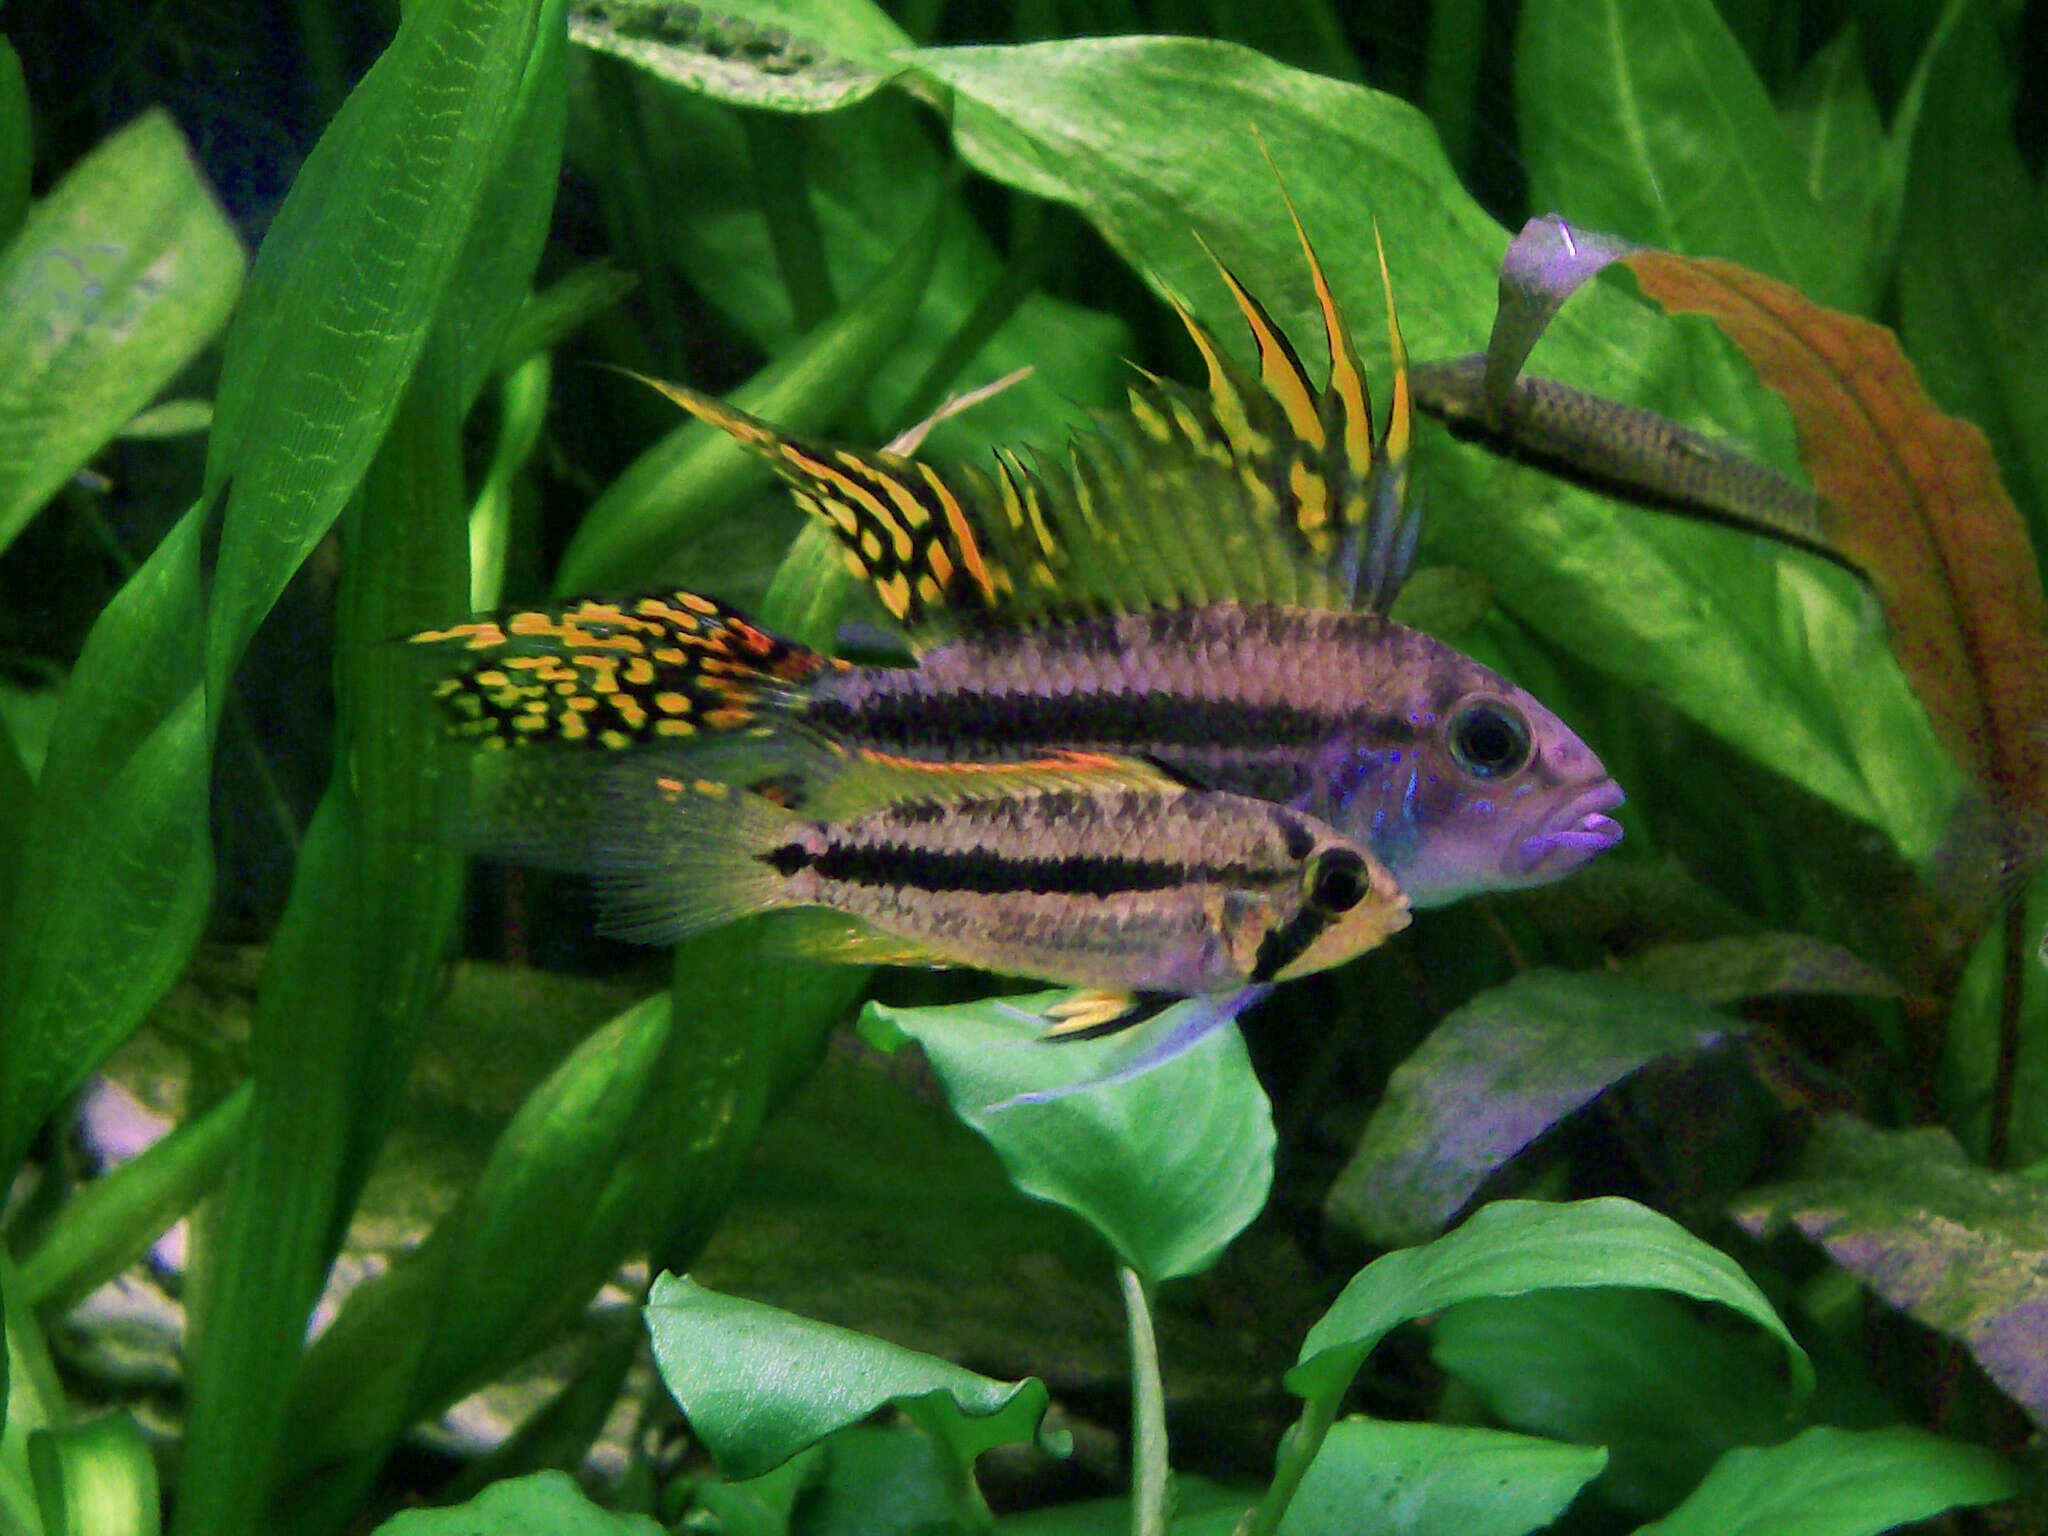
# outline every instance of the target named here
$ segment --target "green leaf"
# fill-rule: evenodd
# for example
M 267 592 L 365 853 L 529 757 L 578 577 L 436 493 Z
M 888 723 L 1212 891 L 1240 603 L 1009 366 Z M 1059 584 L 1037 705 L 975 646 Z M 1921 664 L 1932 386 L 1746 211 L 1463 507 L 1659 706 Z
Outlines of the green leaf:
M 14 238 L 29 207 L 33 158 L 32 113 L 19 57 L 4 37 L 0 37 L 0 250 Z
M 1571 973 L 1538 969 L 1481 994 L 1443 1019 L 1393 1076 L 1358 1148 L 1326 1199 L 1330 1219 L 1381 1247 L 1423 1241 L 1443 1228 L 1494 1172 L 1569 1115 L 1654 1060 L 1711 1048 L 1735 1029 L 1733 1022 L 1685 999 L 1652 993 L 1599 973 Z
M 151 111 L 101 143 L 33 211 L 0 262 L 0 550 L 4 550 L 41 506 L 205 345 L 228 319 L 242 281 L 243 255 L 234 230 L 197 173 L 182 137 L 167 115 Z
M 140 1257 L 174 1223 L 218 1183 L 239 1146 L 251 1093 L 246 1083 L 204 1113 L 182 1125 L 142 1155 L 88 1185 L 64 1205 L 39 1244 L 22 1259 L 16 1282 L 33 1306 L 51 1311 L 64 1311 Z
M 1853 21 L 1808 61 L 1781 110 L 1781 120 L 1803 169 L 1804 189 L 1823 217 L 1857 233 L 1862 253 L 1856 293 L 1858 310 L 1870 312 L 1890 271 L 1903 194 L 1902 166 L 1891 148 L 1862 60 L 1861 37 Z
M 68 1417 L 67 1402 L 36 1315 L 16 1281 L 15 1270 L 4 1244 L 0 1244 L 0 1529 L 41 1535 L 36 1484 L 30 1469 L 29 1443 L 34 1435 L 64 1423 Z
M 837 1327 L 703 1289 L 687 1278 L 666 1274 L 657 1281 L 646 1310 L 658 1370 L 695 1432 L 728 1477 L 758 1477 L 837 1429 L 860 1422 L 890 1403 L 914 1407 L 920 1423 L 939 1426 L 967 1459 L 990 1447 L 1044 1437 L 1040 1425 L 1049 1401 L 1044 1384 L 1033 1377 L 1017 1384 L 990 1380 L 951 1363 Z
M 1754 997 L 1810 995 L 1897 997 L 1900 989 L 1896 982 L 1861 958 L 1833 944 L 1800 933 L 1774 932 L 1656 945 L 1624 961 L 1614 973 L 1627 984 L 1650 991 L 1676 994 L 1707 1005 L 1727 1004 Z
M 1912 142 L 1899 273 L 1902 330 L 1909 351 L 1933 397 L 1986 430 L 2015 501 L 2029 518 L 2037 547 L 2048 550 L 2048 269 L 2040 255 L 2048 246 L 2048 209 L 2012 138 L 2012 104 L 2018 84 L 1988 15 L 1966 5 L 1928 60 L 1926 96 Z
M 1391 97 L 1288 70 L 1237 49 L 1192 40 L 1147 38 L 919 52 L 915 60 L 957 92 L 956 138 L 964 157 L 988 175 L 1080 208 L 1124 257 L 1182 291 L 1227 339 L 1241 334 L 1233 306 L 1190 233 L 1197 228 L 1296 338 L 1316 335 L 1317 311 L 1272 173 L 1249 129 L 1255 122 L 1319 249 L 1338 300 L 1362 316 L 1379 302 L 1372 219 L 1384 235 L 1408 346 L 1418 358 L 1466 353 L 1480 346 L 1491 324 L 1504 234 L 1465 194 L 1421 115 Z M 1744 752 L 1888 834 L 1912 857 L 1925 857 L 1941 836 L 1959 781 L 1903 676 L 1870 633 L 1865 596 L 1845 574 L 1672 518 L 1618 515 L 1611 503 L 1530 471 L 1425 437 L 1419 450 L 1431 494 L 1430 554 L 1486 572 L 1502 605 L 1527 627 L 1625 683 L 1652 691 Z M 1781 466 L 1792 461 L 1786 413 L 1694 323 L 1671 323 L 1599 284 L 1550 327 L 1540 359 L 1546 372 L 1717 436 L 1740 438 Z M 1367 371 L 1384 378 L 1384 348 L 1360 325 Z
M 2013 1497 L 2020 1488 L 2005 1462 L 1984 1448 L 1943 1440 L 1911 1427 L 1900 1426 L 1863 1432 L 1814 1427 L 1783 1446 L 1733 1451 L 1723 1457 L 1693 1495 L 1668 1518 L 1640 1528 L 1636 1536 L 1868 1536 L 1927 1519 L 1949 1509 L 1991 1503 Z
M 1606 1449 L 1609 1461 L 1599 1487 L 1606 1497 L 1641 1516 L 1665 1513 L 1690 1492 L 1722 1452 L 1739 1446 L 1774 1443 L 1794 1427 L 1775 1358 L 1761 1336 L 1733 1337 L 1731 1329 L 1668 1295 L 1643 1289 L 1581 1289 L 1475 1300 L 1451 1308 L 1429 1327 L 1431 1361 L 1474 1389 L 1495 1419 L 1524 1432 Z
M 1281 1521 L 1280 1536 L 1350 1536 L 1365 1529 L 1390 1536 L 1520 1536 L 1551 1524 L 1570 1506 L 1582 1487 L 1600 1473 L 1607 1456 L 1600 1448 L 1565 1445 L 1487 1429 L 1349 1419 L 1334 1424 Z
M 134 1419 L 127 1412 L 116 1412 L 88 1422 L 35 1431 L 28 1444 L 45 1536 L 155 1536 L 160 1528 L 160 1497 L 153 1451 Z
M 571 9 L 571 36 L 581 46 L 627 60 L 661 80 L 738 106 L 786 112 L 826 112 L 850 105 L 874 93 L 903 70 L 890 56 L 912 42 L 879 8 L 862 3 L 820 4 L 722 1 L 716 10 L 681 8 L 665 0 L 582 0 Z
M 1829 222 L 1805 191 L 1794 152 L 1762 83 L 1710 0 L 1651 0 L 1647 3 L 1588 6 L 1565 0 L 1534 0 L 1522 9 L 1516 45 L 1516 105 L 1533 206 L 1640 241 L 1692 254 L 1725 256 L 1792 283 L 1831 308 L 1858 308 L 1860 230 Z
M 1127 1040 L 1045 1042 L 1033 1012 L 1061 994 L 917 1009 L 871 1004 L 862 1017 L 863 1033 L 884 1050 L 914 1038 L 933 1065 L 957 1114 L 992 1144 L 1017 1188 L 1082 1216 L 1149 1285 L 1207 1269 L 1263 1206 L 1270 1188 L 1275 1137 L 1270 1111 L 1235 1028 L 1218 1030 L 1178 1057 L 1134 1078 L 1043 1101 L 1005 1104 L 1021 1093 L 1085 1083 L 1116 1067 L 1131 1047 Z
M 1822 1247 L 1835 1262 L 1894 1307 L 1963 1344 L 1994 1382 L 2037 1418 L 2048 1417 L 2048 1188 L 2035 1181 L 1973 1167 L 1950 1135 L 1941 1129 L 1883 1132 L 1853 1117 L 1837 1115 L 1822 1123 L 1805 1153 L 1798 1178 L 1743 1198 L 1734 1213 L 1745 1228 L 1758 1236 L 1788 1225 Z
M 591 1502 L 568 1475 L 557 1470 L 492 1485 L 467 1503 L 450 1508 L 407 1510 L 376 1527 L 375 1536 L 660 1536 L 661 1527 L 643 1515 L 613 1513 Z
M 1311 1330 L 1285 1383 L 1291 1392 L 1320 1401 L 1335 1401 L 1377 1342 L 1398 1324 L 1474 1298 L 1583 1287 L 1630 1286 L 1663 1290 L 1728 1307 L 1759 1325 L 1786 1346 L 1794 1392 L 1804 1396 L 1814 1384 L 1811 1364 L 1770 1305 L 1734 1262 L 1665 1217 L 1627 1200 L 1604 1198 L 1568 1204 L 1509 1201 L 1486 1206 L 1454 1232 L 1426 1245 L 1387 1254 L 1354 1277 L 1327 1314 Z
M 344 103 L 304 164 L 257 257 L 243 308 L 228 338 L 207 465 L 208 489 L 228 493 L 207 633 L 207 681 L 217 698 L 249 638 L 299 565 L 330 528 L 369 465 L 443 305 L 493 176 L 504 163 L 546 0 L 429 0 L 409 10 L 391 44 Z

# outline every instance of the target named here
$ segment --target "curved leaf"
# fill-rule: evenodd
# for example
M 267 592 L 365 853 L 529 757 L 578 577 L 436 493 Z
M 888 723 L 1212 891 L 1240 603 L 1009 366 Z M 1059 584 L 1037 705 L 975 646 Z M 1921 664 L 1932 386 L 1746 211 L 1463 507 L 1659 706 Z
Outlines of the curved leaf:
M 591 1502 L 565 1472 L 549 1471 L 493 1484 L 467 1503 L 447 1508 L 405 1510 L 378 1526 L 373 1536 L 658 1536 L 662 1528 L 644 1515 L 615 1513 Z
M 908 1037 L 920 1043 L 959 1115 L 992 1144 L 1018 1189 L 1081 1215 L 1148 1284 L 1205 1270 L 1263 1207 L 1271 1183 L 1275 1137 L 1270 1111 L 1236 1029 L 1216 1030 L 1183 1054 L 1135 1078 L 1043 1101 L 1004 1104 L 1021 1093 L 1088 1082 L 1118 1062 L 1128 1040 L 1045 1042 L 1040 1021 L 1020 1014 L 1062 994 L 913 1010 L 870 1004 L 862 1019 L 863 1033 L 886 1050 Z
M 826 112 L 850 105 L 878 90 L 903 70 L 889 58 L 892 51 L 910 46 L 910 40 L 879 8 L 862 5 L 804 6 L 754 2 L 708 8 L 678 6 L 671 0 L 577 0 L 570 12 L 570 37 L 583 47 L 627 60 L 662 80 L 738 106 L 786 112 Z
M 836 1326 L 811 1321 L 761 1304 L 712 1292 L 683 1277 L 665 1275 L 656 1281 L 646 1312 L 658 1370 L 695 1432 L 727 1475 L 738 1480 L 762 1475 L 837 1429 L 858 1423 L 889 1404 L 912 1405 L 920 1422 L 937 1427 L 970 1459 L 984 1449 L 1044 1436 L 1040 1424 L 1050 1400 L 1044 1384 L 1034 1378 L 1013 1384 L 991 1380 L 943 1360 Z M 1046 1447 L 1063 1455 L 1064 1444 L 1055 1442 Z
M 1822 1247 L 1834 1261 L 1893 1306 L 1962 1343 L 1995 1382 L 2038 1421 L 2048 1425 L 2048 1185 L 1972 1166 L 1945 1130 L 1884 1132 L 1850 1116 L 1836 1116 L 1823 1123 L 1807 1150 L 1800 1179 L 1746 1197 L 1734 1212 L 1744 1227 L 1758 1236 L 1788 1224 Z
M 1732 1451 L 1709 1474 L 1693 1495 L 1666 1519 L 1639 1528 L 1636 1536 L 1869 1536 L 1930 1518 L 1948 1509 L 1996 1502 L 2017 1495 L 2020 1485 L 2009 1467 L 1987 1449 L 1940 1439 L 1913 1428 L 1898 1426 L 1862 1432 L 1816 1426 L 1782 1446 Z
M 1382 1247 L 1422 1241 L 1436 1234 L 1499 1168 L 1563 1119 L 1652 1060 L 1712 1047 L 1737 1026 L 1688 1000 L 1642 990 L 1602 974 L 1535 970 L 1480 995 L 1442 1020 L 1414 1053 L 1395 1070 L 1361 1143 L 1325 1201 L 1330 1219 Z
M 1361 1270 L 1307 1337 L 1285 1384 L 1295 1394 L 1327 1401 L 1339 1395 L 1376 1344 L 1397 1325 L 1467 1300 L 1559 1288 L 1634 1286 L 1664 1290 L 1729 1307 L 1784 1343 L 1794 1391 L 1804 1395 L 1814 1384 L 1811 1364 L 1766 1299 L 1735 1263 L 1667 1218 L 1625 1199 L 1605 1198 L 1569 1204 L 1510 1201 L 1488 1205 L 1453 1233 L 1426 1245 L 1390 1253 Z

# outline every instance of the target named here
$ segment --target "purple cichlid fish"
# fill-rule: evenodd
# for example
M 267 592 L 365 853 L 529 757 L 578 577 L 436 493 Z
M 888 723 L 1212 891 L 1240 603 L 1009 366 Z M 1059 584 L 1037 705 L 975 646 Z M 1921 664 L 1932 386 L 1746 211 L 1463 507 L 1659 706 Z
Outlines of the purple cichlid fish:
M 712 777 L 769 786 L 794 805 L 853 757 L 944 765 L 1012 762 L 1068 751 L 1107 755 L 1197 789 L 1257 797 L 1306 812 L 1368 848 L 1418 908 L 1558 879 L 1619 840 L 1621 791 L 1589 748 L 1536 698 L 1440 641 L 1385 617 L 1411 562 L 1418 522 L 1408 489 L 1410 415 L 1406 363 L 1389 297 L 1395 396 L 1385 435 L 1376 435 L 1355 348 L 1306 237 L 1302 237 L 1329 344 L 1330 382 L 1318 391 L 1264 308 L 1223 268 L 1261 356 L 1257 375 L 1231 360 L 1176 299 L 1174 303 L 1210 370 L 1206 393 L 1149 377 L 1059 461 L 998 453 L 993 471 L 936 468 L 899 454 L 816 447 L 681 386 L 659 386 L 682 406 L 772 461 L 804 507 L 838 534 L 848 562 L 913 640 L 914 666 L 851 666 L 769 634 L 714 600 L 683 591 L 495 616 L 412 637 L 454 656 L 437 692 L 457 735 L 490 747 L 549 741 L 625 751 L 651 746 L 701 753 Z

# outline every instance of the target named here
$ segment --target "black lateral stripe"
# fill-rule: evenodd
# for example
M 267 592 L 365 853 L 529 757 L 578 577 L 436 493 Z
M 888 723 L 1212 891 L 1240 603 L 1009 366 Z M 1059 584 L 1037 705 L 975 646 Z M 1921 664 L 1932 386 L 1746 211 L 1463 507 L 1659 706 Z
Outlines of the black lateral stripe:
M 816 700 L 807 711 L 809 722 L 832 734 L 908 749 L 931 746 L 946 748 L 971 740 L 984 748 L 1019 749 L 1054 743 L 1078 747 L 1136 744 L 1168 747 L 1211 748 L 1234 745 L 1303 749 L 1317 746 L 1344 732 L 1363 730 L 1377 739 L 1395 742 L 1414 739 L 1415 729 L 1403 714 L 1361 717 L 1355 712 L 1324 712 L 1289 704 L 1258 704 L 1228 699 L 1193 699 L 1166 691 L 1047 694 L 962 692 L 908 692 L 877 695 L 857 704 L 829 698 Z
M 1268 934 L 1258 947 L 1250 980 L 1255 983 L 1270 982 L 1303 954 L 1329 926 L 1332 920 L 1329 915 L 1311 906 L 1305 906 L 1294 918 Z
M 1248 881 L 1254 874 L 1241 866 L 1193 866 L 1171 861 L 1091 855 L 1044 859 L 1009 857 L 987 849 L 935 850 L 892 844 L 863 844 L 840 842 L 815 855 L 789 846 L 763 856 L 785 875 L 807 865 L 824 878 L 849 884 L 915 889 L 931 893 L 960 892 L 992 895 L 1022 893 L 1110 896 L 1122 893 L 1167 890 L 1191 883 Z M 800 853 L 792 868 L 782 861 Z

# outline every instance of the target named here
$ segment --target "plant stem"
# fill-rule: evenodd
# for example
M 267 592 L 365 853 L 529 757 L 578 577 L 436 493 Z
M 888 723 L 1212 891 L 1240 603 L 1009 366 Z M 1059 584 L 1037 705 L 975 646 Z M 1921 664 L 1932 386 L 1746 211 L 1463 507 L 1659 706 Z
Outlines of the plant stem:
M 1300 1419 L 1284 1438 L 1278 1455 L 1274 1479 L 1259 1504 L 1242 1518 L 1232 1536 L 1273 1536 L 1305 1473 L 1317 1455 L 1333 1421 L 1346 1386 L 1326 1396 L 1308 1399 Z
M 1123 1265 L 1118 1272 L 1129 1324 L 1133 1386 L 1133 1473 L 1132 1536 L 1166 1536 L 1170 1511 L 1170 1473 L 1163 1393 L 1156 1342 L 1144 1283 L 1133 1269 Z
M 2002 991 L 1987 1161 L 1994 1170 L 2006 1167 L 2021 1041 L 2021 1018 L 2027 945 L 2027 905 L 2023 894 L 2006 905 L 2002 937 Z

